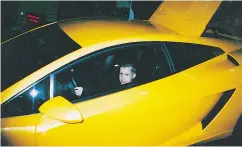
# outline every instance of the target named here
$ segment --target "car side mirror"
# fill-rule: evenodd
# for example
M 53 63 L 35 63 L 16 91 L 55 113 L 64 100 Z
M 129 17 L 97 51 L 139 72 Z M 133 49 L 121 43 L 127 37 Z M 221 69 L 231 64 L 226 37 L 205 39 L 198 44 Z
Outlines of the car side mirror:
M 39 111 L 44 114 L 50 117 L 63 122 L 68 123 L 81 123 L 83 120 L 83 118 L 81 114 L 75 106 L 67 100 L 61 96 L 57 96 L 57 97 L 51 99 L 47 101 L 42 105 L 40 106 Z

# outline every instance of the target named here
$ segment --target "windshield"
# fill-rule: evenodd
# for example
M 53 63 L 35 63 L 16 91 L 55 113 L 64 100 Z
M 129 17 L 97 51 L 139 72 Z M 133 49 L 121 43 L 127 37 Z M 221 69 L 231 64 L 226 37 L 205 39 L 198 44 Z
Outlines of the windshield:
M 2 91 L 23 78 L 44 66 L 61 57 L 82 47 L 76 43 L 64 33 L 58 25 L 59 24 L 53 24 L 48 26 L 47 26 L 28 33 L 16 38 L 1 45 L 1 60 L 2 64 L 1 83 L 1 91 Z

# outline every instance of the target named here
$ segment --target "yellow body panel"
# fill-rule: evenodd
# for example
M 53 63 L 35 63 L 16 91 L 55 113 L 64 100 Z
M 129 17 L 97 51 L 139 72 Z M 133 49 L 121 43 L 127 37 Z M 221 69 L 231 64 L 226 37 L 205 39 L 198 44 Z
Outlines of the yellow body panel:
M 47 131 L 37 133 L 37 144 L 40 145 L 157 145 L 187 129 L 186 127 L 179 127 L 189 123 L 189 126 L 196 123 L 195 119 L 191 120 L 190 115 L 181 115 L 194 112 L 200 93 L 197 83 L 182 74 L 177 74 L 169 78 L 153 82 L 152 85 L 148 84 L 109 95 L 82 102 L 75 104 L 75 105 L 83 115 L 84 123 L 72 124 L 68 124 L 51 128 Z M 170 84 L 175 80 L 179 84 Z M 184 85 L 185 82 L 190 89 L 188 90 Z M 67 136 L 60 132 L 64 132 L 70 135 Z M 184 109 L 175 109 L 181 107 Z M 175 93 L 171 91 L 177 91 Z M 185 98 L 182 101 L 181 98 Z M 175 117 L 176 121 L 173 121 Z M 140 140 L 142 137 L 142 143 Z
M 79 123 L 83 121 L 83 119 L 80 112 L 67 100 L 64 98 L 60 96 L 56 96 L 58 97 L 53 98 L 45 103 L 45 104 L 40 106 L 39 111 L 44 114 L 54 119 L 67 123 Z
M 96 20 L 91 21 L 76 19 L 65 22 L 60 22 L 59 24 L 60 26 L 72 39 L 83 47 L 107 41 L 119 39 L 136 36 L 141 36 L 149 34 L 158 34 L 158 32 L 155 27 L 151 25 L 148 21 L 134 21 L 130 22 L 126 21 L 118 21 L 112 20 L 114 21 Z M 175 33 L 163 27 L 161 31 L 165 34 L 173 34 Z M 102 34 L 102 37 L 100 37 L 100 34 Z M 81 35 L 81 34 L 85 34 L 86 35 Z
M 16 117 L 12 117 L 1 119 L 1 137 L 7 140 L 4 141 L 8 141 L 8 145 L 17 145 L 28 146 L 32 146 L 36 145 L 35 142 L 36 125 L 39 121 L 41 117 L 41 114 L 31 114 L 33 115 L 20 116 Z
M 81 49 L 71 53 L 51 63 L 45 67 L 42 68 L 22 80 L 11 86 L 1 93 L 1 103 L 5 102 L 8 99 L 27 87 L 34 82 L 38 81 L 44 75 L 46 75 L 54 71 L 64 65 L 76 59 L 98 50 L 108 47 L 121 44 L 135 42 L 154 41 L 158 41 L 163 42 L 161 41 L 178 42 L 200 44 L 222 48 L 225 52 L 231 52 L 240 48 L 242 48 L 242 45 L 234 43 L 224 40 L 213 39 L 194 37 L 188 37 L 177 35 L 163 35 L 154 34 L 150 35 L 146 35 L 131 37 L 125 37 L 122 39 L 118 39 L 114 38 L 115 40 L 108 41 L 104 42 L 101 42 L 100 37 L 97 35 L 92 37 L 95 41 L 96 39 L 98 43 L 96 44 L 81 48 Z M 67 34 L 71 36 L 73 34 L 67 32 Z
M 241 64 L 242 64 L 242 57 L 241 59 L 242 55 L 242 46 L 241 49 L 230 52 L 229 55 L 230 55 L 234 58 L 235 58 L 238 63 Z
M 35 82 L 65 65 L 79 58 L 94 52 L 111 46 L 134 42 L 154 41 L 167 42 L 179 42 L 199 44 L 218 47 L 224 50 L 226 53 L 213 59 L 183 71 L 159 80 L 136 87 L 114 93 L 74 104 L 74 106 L 82 114 L 83 122 L 66 123 L 52 118 L 41 113 L 37 114 L 2 119 L 2 127 L 1 132 L 6 136 L 11 139 L 10 143 L 16 145 L 121 145 L 188 145 L 222 136 L 230 135 L 236 122 L 242 111 L 241 107 L 242 103 L 241 99 L 242 95 L 242 83 L 241 79 L 242 67 L 235 65 L 226 58 L 228 53 L 241 63 L 242 58 L 241 51 L 241 45 L 222 40 L 197 37 L 192 37 L 182 36 L 163 27 L 156 28 L 156 26 L 146 22 L 131 22 L 85 21 L 73 20 L 69 22 L 60 22 L 59 24 L 66 34 L 83 47 L 51 63 L 28 76 L 5 90 L 1 94 L 1 104 L 5 102 L 9 99 Z M 214 120 L 203 130 L 201 121 L 218 101 L 223 91 L 237 88 L 232 97 Z M 22 135 L 27 139 L 20 139 Z
M 166 1 L 162 3 L 152 15 L 150 19 L 150 22 L 157 25 L 161 25 L 166 27 L 180 34 L 188 36 L 201 36 L 206 27 L 206 26 L 214 14 L 221 3 L 223 1 L 199 1 L 194 0 L 190 1 Z

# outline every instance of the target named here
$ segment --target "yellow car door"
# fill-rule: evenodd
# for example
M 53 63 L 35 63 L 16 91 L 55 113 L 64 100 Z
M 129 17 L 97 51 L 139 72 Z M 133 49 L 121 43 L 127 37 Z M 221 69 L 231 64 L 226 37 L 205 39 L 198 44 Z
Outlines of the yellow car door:
M 39 145 L 158 145 L 194 126 L 199 122 L 194 121 L 189 121 L 195 112 L 195 109 L 200 92 L 198 83 L 191 78 L 181 73 L 174 74 L 174 68 L 167 53 L 162 44 L 149 42 L 135 43 L 117 46 L 105 49 L 101 52 L 87 56 L 59 70 L 54 74 L 56 81 L 55 96 L 61 96 L 69 100 L 81 114 L 83 118 L 82 122 L 74 123 L 62 122 L 47 115 L 43 116 L 36 129 L 36 144 Z M 134 82 L 125 85 L 120 85 L 118 80 L 119 68 L 125 63 L 135 63 L 137 70 L 137 76 Z M 85 96 L 81 97 L 70 96 L 74 92 L 69 90 L 69 94 L 64 93 L 76 85 L 83 86 Z M 194 136 L 201 132 L 201 125 L 195 128 L 197 134 L 193 134 Z
M 1 128 L 2 145 L 17 145 L 30 146 L 34 146 L 35 144 L 35 128 L 41 116 L 40 114 L 34 114 L 30 115 L 22 116 L 7 118 L 3 118 L 1 121 L 1 122 L 2 130 Z

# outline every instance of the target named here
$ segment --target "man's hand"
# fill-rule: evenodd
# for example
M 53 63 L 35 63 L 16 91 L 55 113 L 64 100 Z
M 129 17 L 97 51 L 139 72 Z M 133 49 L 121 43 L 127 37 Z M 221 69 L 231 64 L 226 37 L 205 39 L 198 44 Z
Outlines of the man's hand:
M 83 92 L 83 87 L 75 87 L 74 90 L 74 94 L 78 96 L 81 96 Z

